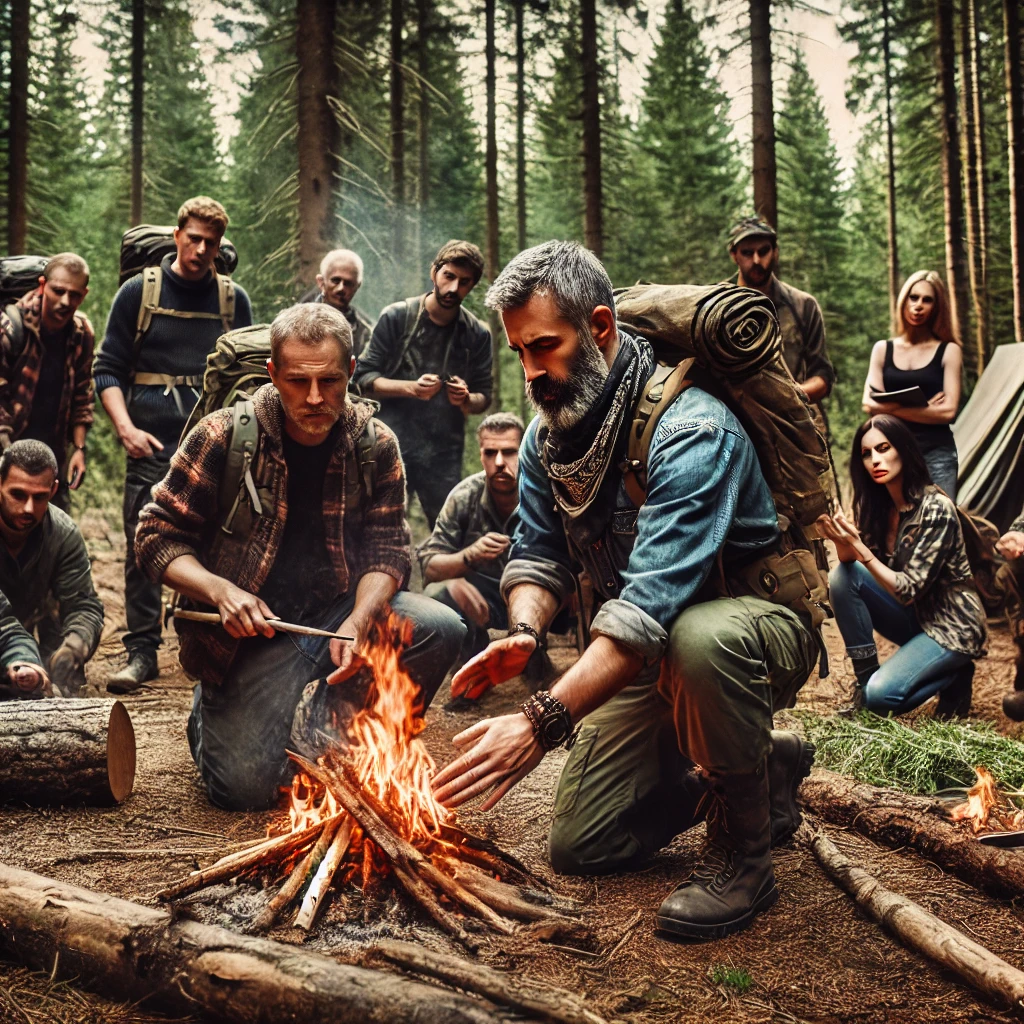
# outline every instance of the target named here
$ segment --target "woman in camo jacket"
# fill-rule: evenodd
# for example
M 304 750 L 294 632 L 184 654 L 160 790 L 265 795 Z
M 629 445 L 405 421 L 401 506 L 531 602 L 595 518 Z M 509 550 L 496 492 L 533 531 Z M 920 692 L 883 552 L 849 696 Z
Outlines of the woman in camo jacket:
M 986 636 L 985 614 L 973 581 L 956 508 L 952 500 L 932 483 L 923 456 L 906 424 L 891 415 L 876 415 L 863 424 L 855 434 L 850 469 L 854 492 L 854 524 L 841 513 L 821 519 L 823 533 L 836 544 L 839 563 L 830 575 L 831 602 L 858 680 L 854 702 L 880 714 L 907 712 L 939 693 L 936 717 L 966 716 L 970 709 L 975 659 L 983 656 Z M 880 667 L 873 631 L 899 645 L 899 650 Z

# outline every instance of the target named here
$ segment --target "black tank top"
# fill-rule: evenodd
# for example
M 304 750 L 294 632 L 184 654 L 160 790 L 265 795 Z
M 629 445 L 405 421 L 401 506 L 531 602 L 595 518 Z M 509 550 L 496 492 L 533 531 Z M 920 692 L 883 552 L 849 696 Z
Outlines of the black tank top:
M 944 374 L 942 362 L 948 342 L 944 341 L 940 343 L 929 363 L 918 369 L 902 369 L 896 366 L 894 360 L 894 340 L 888 340 L 886 346 L 886 351 L 883 369 L 883 390 L 889 392 L 919 386 L 929 400 L 944 389 Z M 924 452 L 939 446 L 953 443 L 952 431 L 948 424 L 921 424 L 904 421 Z

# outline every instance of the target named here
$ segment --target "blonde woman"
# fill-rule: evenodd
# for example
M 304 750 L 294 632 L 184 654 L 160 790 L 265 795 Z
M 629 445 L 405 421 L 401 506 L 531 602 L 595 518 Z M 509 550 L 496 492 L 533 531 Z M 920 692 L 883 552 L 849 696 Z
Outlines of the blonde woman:
M 933 482 L 955 501 L 956 497 L 958 464 L 956 447 L 950 425 L 956 416 L 960 400 L 962 357 L 959 340 L 952 330 L 947 291 L 940 276 L 932 271 L 917 271 L 906 280 L 897 301 L 899 334 L 894 339 L 878 341 L 873 348 L 863 398 L 863 410 L 871 416 L 883 414 L 892 415 L 905 422 L 922 452 Z M 875 394 L 905 390 L 916 386 L 920 387 L 928 404 L 919 406 L 876 400 Z

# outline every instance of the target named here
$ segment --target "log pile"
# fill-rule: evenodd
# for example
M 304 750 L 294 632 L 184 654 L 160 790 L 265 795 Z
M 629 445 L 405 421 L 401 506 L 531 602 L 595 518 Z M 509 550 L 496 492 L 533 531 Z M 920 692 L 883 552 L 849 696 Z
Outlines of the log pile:
M 489 932 L 506 935 L 530 926 L 538 937 L 585 938 L 588 932 L 571 904 L 554 900 L 543 883 L 521 863 L 491 843 L 442 821 L 426 842 L 411 843 L 394 813 L 360 784 L 351 763 L 338 756 L 324 756 L 317 764 L 291 754 L 305 777 L 324 788 L 321 805 L 340 808 L 312 825 L 227 856 L 210 867 L 195 871 L 157 893 L 158 898 L 171 901 L 227 879 L 273 866 L 287 871 L 283 884 L 250 926 L 254 932 L 271 928 L 306 888 L 292 924 L 307 931 L 312 928 L 327 894 L 344 867 L 343 880 L 359 878 L 367 898 L 387 873 L 443 931 L 474 952 L 480 941 L 469 932 Z
M 123 703 L 110 699 L 69 699 L 49 699 L 0 702 L 0 799 L 5 803 L 17 802 L 40 806 L 67 805 L 107 806 L 124 801 L 133 790 L 136 760 L 134 728 Z

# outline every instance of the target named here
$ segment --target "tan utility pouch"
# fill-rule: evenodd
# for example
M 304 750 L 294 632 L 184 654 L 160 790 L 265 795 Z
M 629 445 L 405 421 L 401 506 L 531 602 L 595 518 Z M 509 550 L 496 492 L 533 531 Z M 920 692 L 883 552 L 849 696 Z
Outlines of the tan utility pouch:
M 827 588 L 812 551 L 798 548 L 783 554 L 770 554 L 741 568 L 729 571 L 726 581 L 730 597 L 755 596 L 787 607 L 810 622 L 811 628 L 816 631 L 825 619 L 828 595 Z

